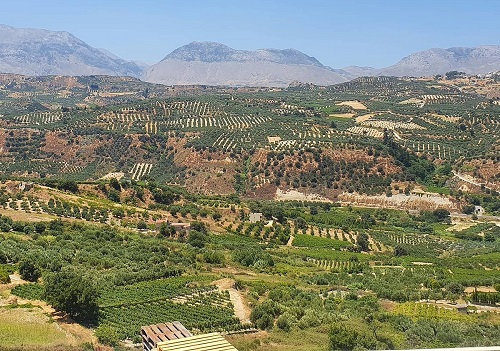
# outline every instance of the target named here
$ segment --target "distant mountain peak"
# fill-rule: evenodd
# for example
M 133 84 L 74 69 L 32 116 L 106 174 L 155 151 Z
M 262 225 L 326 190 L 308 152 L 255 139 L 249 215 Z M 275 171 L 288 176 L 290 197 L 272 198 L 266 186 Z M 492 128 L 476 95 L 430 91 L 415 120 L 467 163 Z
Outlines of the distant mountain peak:
M 476 74 L 492 72 L 500 69 L 500 46 L 489 45 L 474 47 L 453 47 L 445 49 L 441 48 L 434 48 L 418 52 L 408 55 L 392 66 L 377 71 L 379 75 L 410 76 L 431 76 L 437 74 L 443 74 L 449 71 L 455 70 L 465 72 L 469 74 Z
M 117 75 L 142 76 L 143 69 L 134 63 L 120 59 L 101 50 L 94 48 L 67 32 L 61 31 L 53 31 L 42 29 L 16 28 L 5 25 L 0 25 L 0 72 L 30 75 L 91 75 L 95 74 L 106 75 Z
M 307 55 L 296 49 L 259 49 L 254 51 L 244 50 L 236 50 L 224 44 L 209 41 L 203 42 L 194 41 L 186 45 L 179 47 L 166 56 L 162 61 L 169 60 L 191 61 L 210 62 L 272 62 L 282 64 L 295 64 L 312 65 L 322 67 L 324 66 L 315 58 Z

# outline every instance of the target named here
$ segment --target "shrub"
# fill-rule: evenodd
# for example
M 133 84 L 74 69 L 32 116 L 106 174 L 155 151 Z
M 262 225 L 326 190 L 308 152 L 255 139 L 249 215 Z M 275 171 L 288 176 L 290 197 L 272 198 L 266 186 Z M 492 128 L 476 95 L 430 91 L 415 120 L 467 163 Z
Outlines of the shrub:
M 408 251 L 407 250 L 404 246 L 400 245 L 398 245 L 395 247 L 394 254 L 395 256 L 399 257 L 408 255 Z
M 330 346 L 329 350 L 335 351 L 340 350 L 344 351 L 353 350 L 356 346 L 359 335 L 357 331 L 348 328 L 344 325 L 339 323 L 335 323 L 330 330 L 329 335 Z
M 142 221 L 138 222 L 137 227 L 137 229 L 142 230 L 148 229 L 147 228 L 147 226 L 146 222 L 141 220 Z
M 6 284 L 10 283 L 10 278 L 8 273 L 4 268 L 0 266 L 0 283 L 2 284 Z
M 208 235 L 205 233 L 195 230 L 191 230 L 188 237 L 188 243 L 193 246 L 199 248 L 203 248 L 208 240 Z
M 101 325 L 95 330 L 95 334 L 98 339 L 99 342 L 103 344 L 111 346 L 115 346 L 117 345 L 119 341 L 119 337 L 117 332 L 113 327 L 104 325 Z
M 286 331 L 290 331 L 292 324 L 292 319 L 293 317 L 289 314 L 287 313 L 285 313 L 279 317 L 276 324 L 279 329 Z
M 212 250 L 208 250 L 210 251 L 206 251 L 203 255 L 203 258 L 204 262 L 212 264 L 222 264 L 224 261 L 224 256 L 222 253 Z
M 168 223 L 167 222 L 163 222 L 160 226 L 159 233 L 164 237 L 170 237 L 175 235 L 175 228 Z

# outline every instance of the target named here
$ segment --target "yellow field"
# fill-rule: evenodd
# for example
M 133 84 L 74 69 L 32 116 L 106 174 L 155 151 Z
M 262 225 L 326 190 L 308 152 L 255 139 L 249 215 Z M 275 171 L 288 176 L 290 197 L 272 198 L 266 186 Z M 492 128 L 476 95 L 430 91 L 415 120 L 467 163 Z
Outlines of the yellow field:
M 329 117 L 344 118 L 351 118 L 355 116 L 355 114 L 351 113 L 339 113 L 335 114 L 330 114 Z
M 374 114 L 373 114 L 369 113 L 371 114 L 366 114 L 356 117 L 356 122 L 359 123 L 369 120 L 370 118 L 374 116 Z
M 365 105 L 358 101 L 353 100 L 351 101 L 345 101 L 337 104 L 337 105 L 342 106 L 349 106 L 356 110 L 363 110 L 367 109 Z

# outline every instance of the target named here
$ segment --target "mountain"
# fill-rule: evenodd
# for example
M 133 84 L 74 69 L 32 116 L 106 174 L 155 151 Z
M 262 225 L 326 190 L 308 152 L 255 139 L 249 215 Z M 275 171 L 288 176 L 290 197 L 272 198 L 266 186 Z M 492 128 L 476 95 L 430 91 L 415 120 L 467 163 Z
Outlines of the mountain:
M 480 46 L 471 48 L 465 47 L 457 47 L 445 49 L 435 48 L 420 52 L 414 53 L 404 58 L 394 65 L 375 71 L 376 75 L 397 76 L 430 76 L 438 74 L 443 74 L 450 71 L 461 71 L 470 74 L 481 74 L 500 70 L 500 46 Z
M 193 42 L 175 50 L 169 54 L 161 61 L 148 69 L 144 77 L 146 81 L 171 85 L 193 85 L 191 84 L 242 86 L 288 86 L 291 82 L 296 81 L 321 85 L 328 85 L 347 81 L 350 77 L 342 71 L 334 70 L 321 64 L 318 60 L 294 49 L 279 50 L 275 49 L 263 49 L 252 51 L 234 49 L 222 44 L 213 42 Z
M 136 63 L 126 61 L 106 51 L 94 48 L 67 32 L 52 31 L 39 29 L 32 29 L 16 28 L 0 24 L 0 72 L 7 73 L 14 73 L 28 75 L 119 75 L 140 76 L 143 71 Z

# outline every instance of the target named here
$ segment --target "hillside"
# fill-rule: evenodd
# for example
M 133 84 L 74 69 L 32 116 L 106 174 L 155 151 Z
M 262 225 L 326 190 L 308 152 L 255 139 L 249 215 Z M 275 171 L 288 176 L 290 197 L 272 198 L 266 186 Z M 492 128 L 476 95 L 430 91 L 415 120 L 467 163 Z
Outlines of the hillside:
M 459 212 L 465 203 L 461 200 L 435 195 L 420 199 L 417 193 L 423 187 L 441 192 L 443 186 L 475 192 L 483 190 L 453 176 L 450 168 L 443 168 L 443 164 L 453 165 L 454 171 L 475 177 L 474 183 L 498 190 L 497 154 L 498 103 L 474 92 L 474 87 L 485 88 L 496 84 L 493 79 L 463 79 L 459 82 L 388 78 L 361 78 L 326 88 L 302 85 L 280 90 L 268 89 L 186 87 L 182 89 L 144 83 L 136 79 L 115 77 L 29 78 L 6 76 L 0 88 L 4 101 L 0 125 L 1 175 L 41 179 L 72 179 L 82 181 L 95 181 L 110 174 L 137 181 L 147 180 L 182 185 L 192 192 L 215 195 L 238 194 L 247 198 L 261 199 L 298 200 L 318 199 L 322 201 L 379 204 L 389 207 L 412 209 L 441 206 Z
M 348 81 L 347 76 L 322 65 L 318 60 L 294 49 L 279 50 L 273 49 L 263 49 L 254 51 L 236 50 L 222 44 L 209 42 L 194 42 L 175 50 L 158 63 L 149 68 L 144 77 L 146 81 L 171 85 L 189 85 L 193 84 L 210 85 L 251 86 L 288 86 L 293 80 L 321 85 L 329 85 L 341 82 Z
M 67 32 L 60 32 L 38 29 L 26 29 L 0 25 L 0 73 L 14 73 L 28 75 L 116 75 L 141 76 L 142 70 L 137 64 L 126 61 L 99 49 L 94 48 Z

